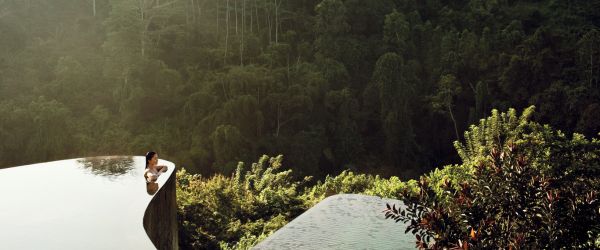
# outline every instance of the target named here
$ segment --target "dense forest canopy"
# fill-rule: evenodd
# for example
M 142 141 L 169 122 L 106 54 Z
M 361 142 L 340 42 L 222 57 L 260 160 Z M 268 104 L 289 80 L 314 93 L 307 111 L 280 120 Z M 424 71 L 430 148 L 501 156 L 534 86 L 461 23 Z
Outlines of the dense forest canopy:
M 411 177 L 442 165 L 459 161 L 452 150 L 452 141 L 461 139 L 463 131 L 495 108 L 503 110 L 513 107 L 520 110 L 530 105 L 538 106 L 534 119 L 569 133 L 578 132 L 594 137 L 600 130 L 600 1 L 428 0 L 322 0 L 84 0 L 0 0 L 0 167 L 91 155 L 140 154 L 152 149 L 193 173 L 231 173 L 239 161 L 250 162 L 263 154 L 285 154 L 287 165 L 299 176 L 310 175 L 320 177 L 345 170 Z

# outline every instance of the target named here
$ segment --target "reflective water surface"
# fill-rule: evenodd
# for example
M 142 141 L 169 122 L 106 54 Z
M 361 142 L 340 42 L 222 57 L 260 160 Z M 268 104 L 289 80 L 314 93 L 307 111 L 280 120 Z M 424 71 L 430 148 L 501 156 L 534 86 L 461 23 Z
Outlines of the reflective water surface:
M 9 168 L 0 170 L 0 249 L 155 249 L 143 227 L 143 218 L 145 210 L 154 194 L 165 182 L 175 168 L 173 163 L 159 159 L 159 165 L 168 165 L 168 171 L 160 176 L 156 183 L 147 184 L 143 176 L 145 161 L 145 157 L 133 157 L 113 156 L 73 159 Z
M 88 169 L 91 173 L 95 175 L 110 176 L 114 176 L 114 177 L 126 174 L 135 174 L 135 171 L 130 171 L 134 166 L 133 157 L 89 157 L 87 158 L 83 158 L 77 159 L 77 162 L 80 163 L 81 167 Z
M 375 249 L 379 250 L 394 249 L 415 249 L 415 237 L 411 234 L 403 234 L 407 226 L 401 222 L 396 223 L 390 219 L 386 220 L 383 212 L 386 203 L 401 205 L 401 201 L 370 196 L 353 194 L 343 194 L 328 197 L 289 223 L 252 249 Z

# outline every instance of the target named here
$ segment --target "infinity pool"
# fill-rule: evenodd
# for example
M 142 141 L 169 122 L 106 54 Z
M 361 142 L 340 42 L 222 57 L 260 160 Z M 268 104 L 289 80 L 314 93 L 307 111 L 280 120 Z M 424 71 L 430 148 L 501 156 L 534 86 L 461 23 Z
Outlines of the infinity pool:
M 257 245 L 254 249 L 372 249 L 380 250 L 393 249 L 415 249 L 415 237 L 411 234 L 403 234 L 407 226 L 401 222 L 396 223 L 390 219 L 386 220 L 383 211 L 386 207 L 386 203 L 399 205 L 403 204 L 400 200 L 384 199 L 378 197 L 354 194 L 342 194 L 328 197 L 292 221 Z
M 0 170 L 0 249 L 155 249 L 143 226 L 144 213 L 159 186 L 163 185 L 175 168 L 173 163 L 159 159 L 159 164 L 168 166 L 168 171 L 160 176 L 155 186 L 147 186 L 143 175 L 145 164 L 145 157 L 117 157 L 113 156 L 73 159 L 9 168 Z

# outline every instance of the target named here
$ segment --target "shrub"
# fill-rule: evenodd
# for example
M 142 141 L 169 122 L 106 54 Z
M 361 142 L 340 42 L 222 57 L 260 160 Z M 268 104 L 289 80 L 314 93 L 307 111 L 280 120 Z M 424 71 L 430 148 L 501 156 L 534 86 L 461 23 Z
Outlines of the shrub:
M 406 231 L 415 234 L 417 247 L 422 249 L 461 248 L 528 248 L 543 249 L 574 248 L 587 249 L 596 247 L 600 232 L 600 203 L 598 197 L 600 182 L 600 142 L 595 139 L 590 141 L 576 134 L 570 139 L 560 132 L 528 120 L 534 108 L 529 108 L 518 118 L 514 110 L 500 114 L 495 110 L 491 117 L 482 120 L 478 126 L 473 126 L 465 134 L 465 143 L 454 143 L 464 164 L 451 166 L 421 177 L 416 191 L 404 189 L 402 195 L 406 208 L 398 209 L 394 206 L 386 208 L 386 217 L 409 224 Z
M 283 156 L 274 157 L 263 156 L 246 171 L 244 163 L 239 163 L 235 173 L 230 177 L 219 175 L 204 180 L 200 175 L 190 175 L 184 170 L 177 172 L 178 188 L 177 192 L 178 206 L 178 217 L 180 228 L 180 244 L 182 248 L 204 249 L 229 248 L 245 248 L 256 243 L 261 239 L 283 226 L 290 220 L 306 210 L 298 192 L 298 186 L 302 183 L 292 181 L 291 170 L 281 171 L 281 164 Z
M 291 170 L 282 171 L 281 167 L 283 156 L 273 157 L 262 156 L 257 163 L 253 163 L 250 170 L 246 171 L 243 163 L 239 164 L 234 174 L 229 177 L 219 175 L 206 179 L 198 175 L 192 175 L 183 170 L 177 172 L 178 188 L 177 192 L 180 247 L 184 249 L 249 249 L 286 224 L 301 213 L 328 196 L 340 193 L 360 193 L 391 198 L 407 185 L 395 177 L 387 179 L 365 174 L 355 174 L 346 170 L 336 177 L 327 176 L 324 181 L 308 187 L 300 188 L 311 177 L 307 177 L 301 182 L 292 181 Z M 416 182 L 409 182 L 408 186 L 416 189 Z

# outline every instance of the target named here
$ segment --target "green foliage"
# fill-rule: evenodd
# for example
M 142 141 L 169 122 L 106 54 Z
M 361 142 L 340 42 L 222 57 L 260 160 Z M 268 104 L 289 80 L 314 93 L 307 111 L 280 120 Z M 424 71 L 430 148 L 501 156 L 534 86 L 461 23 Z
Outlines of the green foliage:
M 95 0 L 95 9 L 89 2 L 3 0 L 0 12 L 0 100 L 4 116 L 0 117 L 0 148 L 8 150 L 0 159 L 0 167 L 85 155 L 136 154 L 152 149 L 160 151 L 162 156 L 186 166 L 190 172 L 208 175 L 232 172 L 237 161 L 249 161 L 263 153 L 287 155 L 297 176 L 313 175 L 318 178 L 347 169 L 386 175 L 414 176 L 444 164 L 456 163 L 451 142 L 462 137 L 459 133 L 493 109 L 524 108 L 533 104 L 539 108 L 534 119 L 569 133 L 577 132 L 594 137 L 600 130 L 598 120 L 600 57 L 597 5 L 594 1 L 422 1 L 368 1 L 350 0 L 270 1 L 205 1 Z M 55 114 L 65 120 L 66 137 L 51 147 L 26 136 L 52 131 L 28 122 L 18 112 L 34 113 L 40 96 L 59 110 Z M 33 151 L 43 152 L 36 157 L 30 158 Z
M 402 52 L 407 49 L 407 41 L 410 35 L 410 24 L 406 21 L 406 17 L 401 13 L 395 10 L 389 14 L 385 17 L 384 30 L 384 40 L 393 46 L 397 48 Z
M 597 240 L 600 236 L 600 203 L 598 199 L 600 187 L 600 143 L 598 139 L 587 140 L 581 135 L 575 134 L 570 138 L 546 125 L 544 126 L 530 120 L 533 110 L 533 106 L 518 116 L 513 108 L 506 113 L 499 113 L 494 110 L 491 117 L 482 120 L 478 126 L 473 126 L 465 134 L 465 143 L 455 142 L 456 147 L 463 161 L 461 165 L 450 166 L 421 177 L 416 192 L 407 189 L 402 191 L 406 209 L 387 208 L 385 217 L 410 224 L 406 230 L 416 235 L 417 247 L 434 249 L 445 248 L 522 248 L 559 249 L 566 248 L 587 249 L 594 248 Z
M 358 109 L 359 105 L 358 101 L 356 100 L 349 89 L 346 88 L 339 91 L 331 91 L 326 94 L 325 99 L 325 105 L 330 114 L 332 114 L 328 128 L 332 141 L 330 142 L 333 152 L 336 157 L 335 163 L 341 165 L 348 164 L 356 161 L 356 156 L 363 154 L 362 142 L 359 133 L 358 123 L 356 123 L 357 115 L 354 110 Z
M 207 179 L 182 171 L 178 173 L 178 196 L 181 245 L 193 248 L 249 249 L 304 211 L 328 196 L 341 193 L 358 193 L 389 198 L 402 198 L 407 208 L 402 210 L 390 205 L 386 211 L 386 217 L 409 224 L 408 230 L 416 235 L 417 247 L 424 248 L 456 247 L 461 248 L 521 248 L 531 246 L 542 248 L 593 248 L 600 235 L 600 205 L 598 201 L 600 186 L 600 141 L 596 139 L 590 141 L 577 134 L 570 138 L 546 125 L 531 121 L 535 109 L 531 106 L 519 116 L 513 108 L 504 114 L 494 110 L 491 116 L 472 126 L 465 134 L 465 141 L 454 143 L 463 163 L 447 166 L 425 175 L 419 181 L 411 180 L 403 183 L 398 177 L 387 178 L 344 171 L 336 176 L 329 176 L 313 185 L 309 185 L 307 176 L 302 182 L 292 181 L 292 170 L 282 171 L 282 156 L 271 158 L 263 156 L 247 170 L 241 162 L 230 177 L 217 175 Z
M 239 148 L 243 148 L 247 145 L 242 137 L 240 132 L 237 127 L 230 125 L 222 125 L 217 127 L 211 136 L 211 140 L 213 141 L 213 148 L 219 157 L 216 159 L 213 168 L 219 168 L 220 172 L 225 173 L 231 173 L 235 167 L 235 163 L 231 162 L 241 158 L 240 151 L 235 151 L 232 149 Z
M 346 9 L 342 0 L 325 0 L 315 6 L 316 15 L 315 30 L 319 36 L 316 41 L 317 50 L 325 56 L 332 58 L 341 58 L 341 51 L 340 50 L 344 41 L 341 36 L 345 35 L 348 31 L 350 27 L 346 21 Z
M 205 180 L 199 175 L 188 174 L 184 169 L 177 173 L 178 186 L 177 193 L 179 221 L 181 226 L 180 237 L 180 244 L 185 247 L 214 249 L 219 247 L 240 249 L 249 247 L 279 228 L 306 209 L 299 195 L 298 186 L 302 183 L 292 181 L 291 170 L 281 171 L 282 156 L 274 157 L 262 156 L 257 163 L 253 163 L 249 168 L 240 162 L 231 177 L 217 175 Z
M 374 87 L 378 89 L 379 95 L 378 97 L 381 105 L 379 112 L 382 129 L 386 139 L 385 142 L 387 157 L 395 164 L 401 166 L 409 166 L 414 164 L 416 142 L 412 122 L 412 108 L 414 104 L 414 94 L 416 88 L 410 80 L 410 70 L 403 60 L 402 57 L 395 53 L 386 53 L 378 59 L 375 68 L 373 75 Z
M 505 113 L 500 113 L 496 110 L 492 110 L 491 116 L 485 119 L 481 119 L 478 125 L 472 125 L 468 131 L 464 133 L 465 143 L 455 142 L 455 147 L 464 164 L 474 166 L 479 164 L 478 160 L 482 160 L 482 156 L 488 155 L 493 147 L 499 144 L 502 145 L 509 141 L 521 144 L 521 140 L 529 134 L 535 132 L 539 138 L 542 129 L 539 124 L 530 120 L 534 112 L 535 107 L 529 107 L 522 112 L 521 116 L 517 116 L 516 109 L 511 109 Z
M 0 136 L 15 143 L 7 144 L 2 144 L 2 155 L 0 155 L 0 160 L 7 162 L 16 162 L 19 157 L 25 157 L 32 162 L 38 162 L 50 158 L 55 158 L 68 153 L 73 145 L 71 144 L 74 139 L 68 132 L 73 125 L 70 121 L 70 110 L 61 103 L 54 100 L 47 100 L 45 97 L 41 96 L 25 105 L 12 102 L 5 102 L 0 105 L 0 115 L 4 122 L 0 123 Z M 27 123 L 26 127 L 22 125 Z M 26 128 L 34 128 L 30 130 Z
M 249 249 L 300 214 L 328 196 L 340 193 L 358 193 L 393 198 L 402 190 L 407 189 L 415 190 L 417 186 L 414 181 L 403 183 L 396 176 L 389 179 L 346 171 L 334 177 L 327 176 L 323 182 L 319 181 L 313 185 L 308 185 L 309 176 L 302 181 L 292 181 L 292 170 L 282 171 L 282 156 L 270 157 L 265 155 L 248 168 L 244 163 L 239 163 L 234 173 L 229 177 L 217 175 L 207 179 L 189 173 L 184 169 L 177 172 L 177 194 L 180 246 L 184 248 L 199 249 Z

